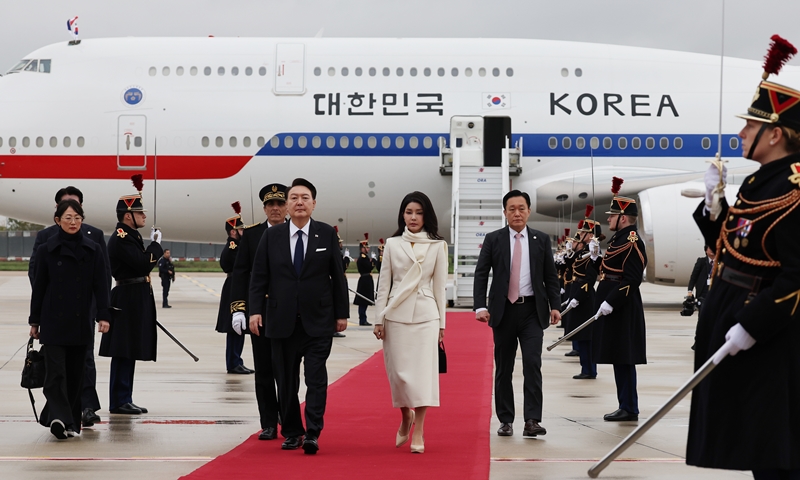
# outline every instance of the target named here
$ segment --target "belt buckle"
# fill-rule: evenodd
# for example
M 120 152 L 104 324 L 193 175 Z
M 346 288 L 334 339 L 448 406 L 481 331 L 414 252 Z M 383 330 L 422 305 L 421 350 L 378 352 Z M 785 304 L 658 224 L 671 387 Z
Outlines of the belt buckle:
M 525 302 L 525 297 L 521 296 L 520 296 L 515 303 L 516 304 L 524 304 Z

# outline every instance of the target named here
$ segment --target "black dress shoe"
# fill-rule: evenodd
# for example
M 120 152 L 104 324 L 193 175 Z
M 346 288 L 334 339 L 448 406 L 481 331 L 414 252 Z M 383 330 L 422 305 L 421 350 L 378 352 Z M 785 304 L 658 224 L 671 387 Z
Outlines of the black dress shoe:
M 139 409 L 143 413 L 148 413 L 148 409 L 144 407 L 139 406 L 133 403 L 131 403 L 132 406 Z
M 604 415 L 604 421 L 638 421 L 638 414 L 631 413 L 626 411 L 622 409 L 619 409 L 614 412 L 609 414 Z
M 535 437 L 538 435 L 544 435 L 547 433 L 546 429 L 537 422 L 533 420 L 526 420 L 525 425 L 523 432 L 523 437 Z
M 512 436 L 513 434 L 513 427 L 511 423 L 501 423 L 500 427 L 497 431 L 497 435 L 500 436 Z
M 172 308 L 172 306 L 168 305 L 163 305 L 162 308 Z
M 90 427 L 97 423 L 101 421 L 101 418 L 96 414 L 94 410 L 90 408 L 83 409 L 81 421 L 83 427 Z
M 263 429 L 259 435 L 257 440 L 269 440 L 276 439 L 277 437 L 277 431 L 275 427 L 268 427 L 264 429 Z
M 580 373 L 582 374 L 575 375 L 571 378 L 576 379 L 596 379 L 596 375 L 591 375 Z
M 238 365 L 232 369 L 227 371 L 228 374 L 251 374 L 255 372 L 247 368 L 242 365 Z
M 372 326 L 372 324 L 368 322 L 364 322 L 366 323 L 361 323 L 358 325 L 363 326 Z
M 300 448 L 303 443 L 303 436 L 299 436 L 297 437 L 289 437 L 282 443 L 281 448 L 284 450 L 294 450 Z
M 579 352 L 578 352 L 574 349 L 569 352 L 568 352 L 563 356 L 572 357 L 579 356 Z
M 310 435 L 305 438 L 302 447 L 305 454 L 312 455 L 316 454 L 319 449 L 318 440 L 317 436 Z
M 347 336 L 346 335 L 340 332 L 335 332 L 333 335 L 333 337 L 339 338 L 343 338 Z
M 110 413 L 114 414 L 137 415 L 144 413 L 142 410 L 131 403 L 128 403 L 118 407 L 110 410 Z

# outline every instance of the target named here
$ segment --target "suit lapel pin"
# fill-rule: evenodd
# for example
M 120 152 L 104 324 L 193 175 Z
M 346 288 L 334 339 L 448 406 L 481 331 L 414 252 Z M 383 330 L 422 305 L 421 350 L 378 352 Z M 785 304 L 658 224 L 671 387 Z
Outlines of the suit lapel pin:
M 318 235 L 317 234 L 314 235 L 316 239 L 317 237 L 318 239 Z
M 538 238 L 535 236 L 533 236 L 532 239 L 534 239 L 534 240 Z

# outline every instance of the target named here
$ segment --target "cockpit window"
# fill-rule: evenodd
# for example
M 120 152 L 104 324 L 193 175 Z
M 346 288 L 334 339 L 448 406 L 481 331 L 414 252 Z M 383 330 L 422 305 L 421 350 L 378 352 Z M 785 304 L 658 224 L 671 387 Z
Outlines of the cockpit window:
M 41 73 L 50 73 L 51 60 L 49 59 L 43 59 L 39 60 L 39 66 L 38 71 Z
M 24 71 L 36 72 L 38 69 L 38 60 L 31 60 L 28 64 L 24 69 Z
M 29 72 L 50 73 L 51 65 L 51 59 L 24 59 L 19 62 L 10 70 L 6 73 L 17 73 L 22 71 Z
M 23 59 L 11 69 L 7 72 L 10 73 L 15 73 L 21 71 L 30 63 L 30 59 Z

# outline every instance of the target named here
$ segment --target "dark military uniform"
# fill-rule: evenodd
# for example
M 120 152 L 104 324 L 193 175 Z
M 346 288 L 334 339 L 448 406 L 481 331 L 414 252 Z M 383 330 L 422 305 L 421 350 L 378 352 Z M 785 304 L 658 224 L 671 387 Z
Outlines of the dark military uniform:
M 170 308 L 168 301 L 168 297 L 171 284 L 175 279 L 174 265 L 171 260 L 163 256 L 158 262 L 159 276 L 161 280 L 162 290 L 162 308 Z
M 99 356 L 111 357 L 110 396 L 109 410 L 113 410 L 127 404 L 132 404 L 133 380 L 136 360 L 155 361 L 157 344 L 155 303 L 150 281 L 150 274 L 163 252 L 161 245 L 153 241 L 146 249 L 139 232 L 123 223 L 117 223 L 116 228 L 108 243 L 108 254 L 112 273 L 117 285 L 111 290 L 111 319 L 109 332 L 102 334 Z
M 596 313 L 595 304 L 595 290 L 594 286 L 598 275 L 595 264 L 591 260 L 590 254 L 587 248 L 576 251 L 568 263 L 567 275 L 570 281 L 567 298 L 578 300 L 579 305 L 566 314 L 566 319 L 562 319 L 565 324 L 565 334 L 569 334 Z M 579 352 L 581 367 L 581 374 L 596 377 L 597 373 L 596 364 L 592 360 L 592 338 L 593 324 L 582 330 L 572 337 L 574 348 Z
M 244 336 L 236 333 L 232 327 L 231 296 L 231 292 L 232 276 L 238 251 L 238 242 L 229 236 L 226 241 L 226 245 L 221 254 L 219 263 L 222 269 L 227 275 L 222 288 L 217 320 L 215 329 L 218 332 L 226 334 L 226 371 L 233 372 L 239 367 L 244 366 L 241 356 L 244 344 Z
M 369 258 L 367 254 L 361 253 L 357 261 L 357 267 L 360 275 L 358 281 L 356 290 L 359 295 L 355 295 L 354 304 L 359 306 L 359 321 L 360 325 L 368 325 L 366 311 L 368 306 L 374 304 L 374 297 L 375 287 L 374 280 L 371 274 L 372 270 L 375 266 L 374 260 Z

